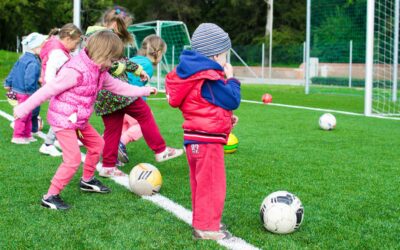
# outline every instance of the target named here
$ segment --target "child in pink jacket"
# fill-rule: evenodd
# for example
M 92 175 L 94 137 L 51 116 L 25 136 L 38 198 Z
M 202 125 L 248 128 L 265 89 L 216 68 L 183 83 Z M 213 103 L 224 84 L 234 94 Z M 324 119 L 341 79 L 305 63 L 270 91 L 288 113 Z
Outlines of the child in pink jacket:
M 33 109 L 51 97 L 47 118 L 54 131 L 63 151 L 63 161 L 52 180 L 47 194 L 43 197 L 41 205 L 47 208 L 61 210 L 69 209 L 69 205 L 64 202 L 59 194 L 70 181 L 80 166 L 81 154 L 78 144 L 78 137 L 87 149 L 87 153 L 83 168 L 83 174 L 79 185 L 81 190 L 89 192 L 108 193 L 112 191 L 93 176 L 104 146 L 104 141 L 95 129 L 89 124 L 89 119 L 93 111 L 93 105 L 100 89 L 106 89 L 114 93 L 133 97 L 146 96 L 156 92 L 156 88 L 132 86 L 112 77 L 107 71 L 114 61 L 119 59 L 123 53 L 124 45 L 117 35 L 110 31 L 98 31 L 89 40 L 86 48 L 70 60 L 63 66 L 52 84 L 47 84 L 30 97 L 27 101 L 17 106 L 14 111 L 14 117 L 18 119 L 24 117 Z

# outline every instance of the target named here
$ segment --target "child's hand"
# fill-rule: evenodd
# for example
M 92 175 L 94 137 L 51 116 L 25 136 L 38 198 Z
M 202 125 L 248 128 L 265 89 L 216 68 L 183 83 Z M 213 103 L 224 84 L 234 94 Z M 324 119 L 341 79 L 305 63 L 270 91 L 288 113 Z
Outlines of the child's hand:
M 233 128 L 235 126 L 236 126 L 239 120 L 238 116 L 234 115 L 232 115 L 231 120 Z
M 231 64 L 230 63 L 226 63 L 224 67 L 224 72 L 227 78 L 229 78 L 233 77 L 233 68 Z
M 7 91 L 9 91 L 11 88 L 12 87 L 4 86 L 4 89 Z
M 152 95 L 156 95 L 158 92 L 157 88 L 153 87 L 149 87 L 151 88 L 150 94 Z
M 15 120 L 22 118 L 20 117 L 16 114 L 15 109 L 17 106 L 14 108 L 13 115 Z
M 149 77 L 145 70 L 142 70 L 140 74 L 140 80 L 144 82 L 149 80 Z

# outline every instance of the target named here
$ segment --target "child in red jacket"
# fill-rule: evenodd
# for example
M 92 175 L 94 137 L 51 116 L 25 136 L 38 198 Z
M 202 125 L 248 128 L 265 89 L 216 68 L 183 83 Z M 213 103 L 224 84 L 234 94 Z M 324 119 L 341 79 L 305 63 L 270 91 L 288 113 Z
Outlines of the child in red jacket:
M 182 112 L 184 119 L 183 127 L 184 131 L 184 142 L 190 170 L 190 178 L 192 197 L 193 220 L 192 224 L 194 237 L 198 239 L 206 239 L 217 240 L 229 238 L 230 236 L 221 220 L 226 193 L 226 181 L 223 145 L 227 142 L 229 133 L 237 121 L 237 117 L 233 115 L 232 110 L 237 109 L 240 103 L 240 82 L 233 77 L 233 68 L 227 61 L 227 53 L 231 47 L 229 35 L 218 26 L 211 23 L 203 23 L 195 31 L 192 37 L 192 51 L 186 50 L 182 52 L 179 65 L 166 76 L 166 90 L 169 103 L 172 107 L 178 107 Z

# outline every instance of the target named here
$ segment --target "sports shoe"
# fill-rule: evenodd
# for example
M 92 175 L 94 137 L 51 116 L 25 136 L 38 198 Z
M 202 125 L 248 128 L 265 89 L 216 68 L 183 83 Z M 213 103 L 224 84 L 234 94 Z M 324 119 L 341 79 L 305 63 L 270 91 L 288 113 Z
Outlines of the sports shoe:
M 86 182 L 81 178 L 79 185 L 79 186 L 82 191 L 92 192 L 103 193 L 107 193 L 111 192 L 111 190 L 100 182 L 100 181 L 93 177 L 90 181 Z
M 27 141 L 32 142 L 36 142 L 37 140 L 37 139 L 31 136 L 31 137 L 26 138 Z
M 193 235 L 194 239 L 211 240 L 219 240 L 228 239 L 232 237 L 232 236 L 229 232 L 225 230 L 213 231 L 209 231 L 203 230 L 193 229 Z
M 49 196 L 46 200 L 43 196 L 41 203 L 42 206 L 46 208 L 58 210 L 66 210 L 70 208 L 70 206 L 64 202 L 60 196 L 58 195 L 51 195 L 53 196 Z
M 165 147 L 167 148 L 162 152 L 157 154 L 155 154 L 155 159 L 157 162 L 161 162 L 169 160 L 177 157 L 183 154 L 183 149 L 177 149 L 169 147 Z
M 118 153 L 118 160 L 122 162 L 123 163 L 127 163 L 129 162 L 129 158 L 127 152 L 126 146 L 121 142 L 119 142 Z
M 84 145 L 78 138 L 78 143 L 79 147 L 85 146 Z
M 18 144 L 29 144 L 30 142 L 30 141 L 26 139 L 28 138 L 17 138 L 13 137 L 11 141 L 11 143 Z
M 106 167 L 102 167 L 99 172 L 99 176 L 104 177 L 110 178 L 111 177 L 120 177 L 127 176 L 127 174 L 126 174 L 117 168 L 115 167 L 108 168 Z
M 126 165 L 124 163 L 119 160 L 118 159 L 115 166 L 118 167 L 123 167 Z
M 46 144 L 42 144 L 39 150 L 40 153 L 49 155 L 53 157 L 57 157 L 62 156 L 62 153 L 59 151 L 57 149 L 54 145 L 49 145 L 47 146 Z

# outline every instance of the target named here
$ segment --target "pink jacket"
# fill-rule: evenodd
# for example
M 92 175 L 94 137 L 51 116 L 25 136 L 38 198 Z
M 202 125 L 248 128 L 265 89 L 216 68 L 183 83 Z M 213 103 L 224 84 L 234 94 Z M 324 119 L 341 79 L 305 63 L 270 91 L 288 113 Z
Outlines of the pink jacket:
M 66 48 L 65 47 L 57 37 L 53 36 L 45 43 L 41 50 L 40 55 L 42 62 L 41 72 L 40 81 L 44 86 L 45 82 L 45 74 L 48 60 L 50 52 L 55 49 L 59 49 L 63 51 L 65 55 L 69 58 L 71 58 L 70 51 Z
M 54 84 L 46 84 L 36 92 L 28 99 L 15 108 L 14 113 L 17 117 L 24 117 L 36 107 L 51 97 L 47 118 L 50 126 L 60 129 L 84 129 L 93 111 L 93 107 L 98 91 L 103 88 L 108 90 L 116 94 L 135 97 L 144 96 L 149 96 L 151 91 L 151 87 L 139 87 L 128 84 L 111 76 L 106 70 L 101 70 L 101 67 L 93 62 L 87 55 L 86 50 L 82 50 L 79 54 L 71 59 L 62 67 L 55 80 Z

